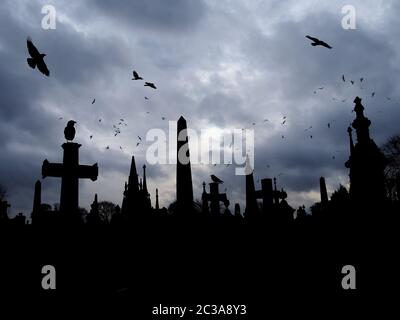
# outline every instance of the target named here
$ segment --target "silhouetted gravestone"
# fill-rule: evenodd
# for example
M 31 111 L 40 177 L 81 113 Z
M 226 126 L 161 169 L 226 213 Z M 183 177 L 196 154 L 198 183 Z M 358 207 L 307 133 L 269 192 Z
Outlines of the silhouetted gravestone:
M 247 218 L 251 218 L 255 217 L 259 215 L 259 211 L 257 203 L 255 187 L 253 173 L 253 169 L 250 165 L 249 159 L 247 156 L 246 161 L 246 165 L 245 169 L 246 177 L 245 175 L 246 187 L 246 206 L 245 210 L 244 215 Z
M 210 183 L 209 182 L 210 189 L 210 193 L 205 192 L 205 184 L 203 181 L 203 193 L 202 197 L 203 203 L 203 208 L 207 207 L 206 206 L 205 202 L 210 202 L 210 213 L 213 215 L 219 215 L 220 213 L 220 202 L 223 202 L 226 207 L 226 209 L 229 205 L 229 202 L 227 198 L 226 193 L 219 193 L 219 183 L 214 182 Z
M 143 179 L 139 179 L 136 167 L 135 158 L 136 157 L 132 156 L 129 176 L 128 183 L 125 183 L 121 212 L 121 218 L 126 220 L 132 222 L 137 219 L 146 218 L 148 213 L 151 212 L 151 200 L 150 195 L 147 188 L 146 171 L 146 165 L 143 165 Z
M 241 216 L 241 211 L 239 203 L 236 203 L 234 209 L 234 216 L 237 218 L 243 218 L 242 214 Z
M 261 180 L 261 190 L 257 190 L 255 191 L 255 195 L 256 199 L 262 199 L 263 207 L 263 214 L 265 215 L 269 213 L 273 210 L 273 194 L 272 179 L 268 178 L 265 178 Z
M 98 174 L 98 167 L 97 163 L 91 166 L 79 164 L 79 149 L 82 145 L 75 143 L 65 143 L 61 146 L 64 149 L 63 162 L 62 164 L 58 163 L 50 163 L 47 159 L 43 161 L 42 170 L 42 174 L 43 178 L 50 177 L 61 177 L 60 213 L 61 213 L 67 218 L 74 219 L 79 213 L 79 179 L 90 179 L 93 181 L 97 180 Z
M 9 219 L 8 214 L 8 209 L 10 206 L 7 201 L 0 201 L 0 221 L 4 221 L 3 222 Z
M 156 187 L 156 201 L 155 210 L 159 211 L 157 210 L 161 209 L 159 207 L 159 201 L 158 190 Z
M 41 193 L 41 183 L 38 179 L 35 184 L 34 196 L 33 207 L 31 215 L 32 223 L 36 224 L 37 223 L 41 220 L 42 216 L 42 212 Z
M 323 210 L 326 209 L 329 201 L 327 191 L 325 179 L 324 177 L 320 177 L 320 189 L 321 201 L 321 205 Z
M 352 129 L 348 128 L 350 143 L 350 155 L 349 160 L 345 163 L 346 167 L 350 169 L 350 197 L 358 206 L 367 207 L 371 205 L 378 205 L 383 203 L 385 199 L 384 172 L 387 162 L 387 160 L 375 143 L 373 139 L 370 138 L 369 129 L 371 122 L 368 118 L 364 116 L 364 108 L 359 97 L 356 97 L 354 101 L 355 105 L 354 110 L 356 114 L 356 118 L 351 125 L 356 130 L 357 138 L 357 143 L 354 145 L 352 137 Z
M 89 225 L 98 225 L 102 223 L 99 212 L 98 196 L 95 193 L 94 201 L 92 202 L 90 211 L 86 218 L 86 223 Z
M 193 191 L 190 158 L 189 145 L 187 131 L 187 124 L 185 119 L 181 116 L 177 122 L 177 158 L 176 181 L 176 204 L 177 212 L 183 214 L 193 211 Z M 183 161 L 187 159 L 187 162 Z

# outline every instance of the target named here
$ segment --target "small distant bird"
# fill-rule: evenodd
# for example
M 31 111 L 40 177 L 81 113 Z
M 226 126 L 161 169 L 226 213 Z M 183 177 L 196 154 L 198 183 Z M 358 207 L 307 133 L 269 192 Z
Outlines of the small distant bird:
M 149 99 L 146 95 L 144 98 L 145 100 L 149 100 Z
M 345 77 L 346 76 L 342 75 L 342 81 L 345 82 L 346 80 L 345 81 Z
M 214 175 L 212 175 L 210 176 L 213 182 L 217 183 L 221 183 L 222 185 L 223 181 L 219 179 L 219 178 Z
M 315 91 L 312 93 L 316 94 L 318 92 Z
M 138 137 L 141 142 L 142 140 L 142 139 L 139 135 Z
M 310 136 L 311 140 L 313 137 L 311 134 Z
M 332 156 L 332 159 L 335 159 L 335 156 Z
M 254 122 L 251 124 L 254 126 L 257 124 Z
M 286 138 L 284 136 L 284 135 L 282 135 L 282 139 Z
M 140 144 L 140 143 L 139 141 L 136 145 L 137 148 Z
M 342 103 L 346 102 L 346 99 L 344 99 L 340 102 L 344 102 Z
M 143 78 L 139 76 L 137 72 L 134 70 L 133 72 L 133 76 L 132 80 L 143 80 Z
M 317 89 L 322 90 L 324 89 L 324 87 L 320 87 Z
M 264 122 L 270 121 L 268 119 L 264 119 Z
M 148 111 L 145 113 L 149 114 L 151 112 Z
M 288 117 L 284 116 L 283 119 L 286 119 Z
M 103 120 L 101 119 L 97 120 L 100 122 Z
M 94 104 L 96 100 L 95 98 L 94 98 L 91 104 Z
M 308 130 L 312 129 L 312 126 L 308 127 L 310 128 L 305 129 L 305 131 L 309 131 Z
M 27 46 L 29 54 L 32 58 L 27 58 L 27 61 L 30 67 L 33 69 L 37 66 L 38 70 L 45 75 L 48 76 L 50 75 L 50 71 L 48 70 L 47 66 L 44 61 L 44 56 L 45 58 L 46 54 L 41 54 L 38 50 L 34 45 L 31 38 L 29 36 L 27 39 Z
M 119 149 L 120 147 L 120 150 L 124 150 L 123 149 L 120 145 Z
M 144 86 L 146 86 L 150 87 L 154 89 L 158 89 L 157 88 L 154 83 L 149 82 L 145 82 Z
M 63 118 L 64 117 L 59 117 L 58 120 L 62 120 Z
M 106 150 L 109 150 L 111 148 L 108 146 L 107 145 Z
M 313 46 L 321 46 L 331 49 L 333 48 L 325 42 L 317 38 L 312 37 L 308 35 L 306 35 L 306 39 L 307 38 L 313 41 L 311 44 Z
M 75 130 L 74 125 L 76 122 L 72 120 L 71 120 L 69 121 L 68 121 L 67 125 L 64 130 L 65 139 L 68 141 L 72 141 L 74 139 L 75 135 Z
M 328 128 L 332 127 L 331 126 L 330 123 L 327 124 Z
M 354 81 L 352 80 L 350 81 L 352 85 L 354 85 Z
M 371 97 L 373 98 L 375 96 L 375 92 L 372 92 Z
M 270 165 L 267 164 L 267 168 L 270 168 Z
M 365 78 L 360 78 L 360 82 L 362 83 L 364 79 Z
M 94 138 L 93 137 L 93 135 L 90 135 L 90 139 Z
M 286 120 L 285 120 L 280 124 L 284 125 L 286 122 Z
M 392 99 L 390 97 L 386 97 L 388 98 L 386 99 L 390 101 Z
M 165 117 L 162 117 L 162 120 L 165 120 Z

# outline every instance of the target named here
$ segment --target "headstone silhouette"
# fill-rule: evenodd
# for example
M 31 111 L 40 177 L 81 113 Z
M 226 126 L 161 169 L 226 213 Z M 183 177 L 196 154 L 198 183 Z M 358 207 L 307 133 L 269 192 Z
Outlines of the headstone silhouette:
M 354 146 L 351 128 L 348 128 L 350 143 L 350 155 L 349 160 L 345 163 L 346 167 L 350 169 L 350 197 L 352 201 L 362 206 L 376 205 L 382 203 L 385 198 L 384 171 L 387 161 L 385 157 L 374 142 L 370 137 L 369 130 L 371 123 L 369 119 L 364 116 L 364 108 L 359 97 L 356 97 L 354 101 L 355 105 L 354 110 L 356 114 L 356 118 L 351 125 L 356 130 L 357 142 Z
M 8 209 L 10 206 L 10 204 L 6 201 L 0 201 L 0 221 L 7 221 L 9 219 L 8 214 Z
M 255 193 L 256 199 L 262 199 L 263 207 L 263 214 L 266 215 L 271 213 L 273 209 L 273 190 L 272 179 L 268 178 L 265 178 L 261 180 L 261 190 L 256 190 Z
M 143 180 L 138 177 L 134 155 L 132 157 L 129 177 L 127 185 L 125 182 L 124 198 L 123 198 L 121 212 L 123 219 L 127 220 L 132 221 L 139 218 L 145 217 L 147 213 L 151 212 L 151 202 L 150 195 L 147 188 L 146 165 L 143 165 Z
M 249 159 L 247 156 L 246 161 L 245 171 L 246 177 L 245 175 L 246 187 L 246 206 L 244 215 L 246 218 L 250 218 L 257 217 L 259 214 L 257 203 L 255 187 L 253 173 L 253 169 L 250 165 Z
M 181 214 L 189 213 L 193 211 L 193 192 L 192 179 L 190 159 L 189 144 L 187 130 L 187 124 L 185 119 L 181 116 L 177 122 L 177 156 L 176 179 L 176 204 L 177 212 Z M 179 156 L 179 153 L 182 153 L 186 154 L 186 157 Z M 182 162 L 182 158 L 186 158 L 187 162 Z
M 321 202 L 321 206 L 325 209 L 328 204 L 328 197 L 326 185 L 325 179 L 324 177 L 320 177 L 320 188 Z
M 210 194 L 205 191 L 205 182 L 203 182 L 203 196 L 202 194 L 203 204 L 203 208 L 206 208 L 206 204 L 204 202 L 210 202 L 210 213 L 213 215 L 219 215 L 220 213 L 220 202 L 223 202 L 226 207 L 226 209 L 229 205 L 229 202 L 227 198 L 226 193 L 219 193 L 219 183 L 215 182 L 213 182 L 209 183 L 210 190 Z
M 37 180 L 35 184 L 34 195 L 33 207 L 31 216 L 32 222 L 32 223 L 36 223 L 39 222 L 42 217 L 42 212 L 41 193 L 41 184 L 40 180 Z
M 159 206 L 159 201 L 158 190 L 156 187 L 156 199 L 155 210 L 159 210 L 160 209 Z
M 61 177 L 60 213 L 66 218 L 73 220 L 79 216 L 79 179 L 90 179 L 93 181 L 97 180 L 98 174 L 98 167 L 97 163 L 91 166 L 87 165 L 79 165 L 79 150 L 81 144 L 71 142 L 67 142 L 62 145 L 64 151 L 63 158 L 63 163 L 50 163 L 47 159 L 43 161 L 42 170 L 42 174 L 43 178 L 50 177 Z

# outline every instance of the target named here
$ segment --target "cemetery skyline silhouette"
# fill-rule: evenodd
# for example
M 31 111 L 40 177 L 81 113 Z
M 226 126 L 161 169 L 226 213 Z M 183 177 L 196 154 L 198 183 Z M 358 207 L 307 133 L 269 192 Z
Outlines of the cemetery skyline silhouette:
M 249 220 L 267 218 L 285 222 L 318 216 L 321 212 L 328 213 L 334 205 L 329 198 L 324 177 L 320 177 L 320 201 L 311 207 L 311 214 L 306 214 L 305 206 L 300 206 L 297 210 L 291 207 L 286 200 L 287 194 L 284 189 L 278 190 L 276 177 L 261 179 L 261 189 L 257 191 L 254 181 L 253 170 L 246 160 L 247 175 L 243 177 L 246 193 L 245 207 L 242 214 L 239 202 L 232 205 L 226 193 L 220 193 L 218 182 L 209 183 L 209 193 L 204 180 L 200 204 L 194 201 L 191 163 L 183 164 L 178 159 L 176 167 L 176 200 L 167 207 L 159 208 L 158 189 L 156 191 L 155 207 L 152 206 L 151 196 L 147 187 L 146 164 L 143 165 L 143 176 L 139 178 L 134 155 L 132 158 L 129 176 L 122 195 L 122 204 L 115 207 L 106 220 L 102 220 L 99 213 L 99 201 L 96 193 L 89 213 L 84 216 L 79 206 L 79 179 L 97 180 L 99 169 L 97 164 L 89 165 L 79 164 L 79 152 L 81 144 L 66 141 L 62 146 L 64 154 L 62 163 L 52 163 L 45 159 L 42 166 L 42 178 L 52 177 L 61 178 L 61 191 L 59 207 L 51 210 L 47 204 L 42 204 L 41 181 L 37 181 L 34 188 L 33 208 L 30 217 L 33 225 L 57 223 L 82 224 L 122 223 L 142 218 L 161 216 L 174 216 L 185 218 L 196 216 L 203 217 L 220 217 Z M 349 171 L 350 188 L 348 192 L 341 186 L 336 192 L 336 199 L 341 190 L 340 205 L 357 211 L 363 208 L 378 208 L 385 206 L 391 212 L 399 207 L 399 181 L 397 181 L 397 201 L 390 202 L 385 196 L 384 173 L 387 160 L 368 133 L 371 122 L 364 114 L 364 108 L 359 97 L 354 99 L 356 118 L 348 129 L 349 139 L 349 158 L 344 165 Z M 27 224 L 27 218 L 22 212 L 14 218 L 9 220 L 7 211 L 10 205 L 6 200 L 1 202 L 0 224 Z M 190 148 L 190 139 L 187 135 L 187 121 L 181 116 L 177 122 L 177 135 L 184 130 L 186 135 L 184 140 L 177 140 L 177 154 L 181 147 L 188 143 Z M 356 130 L 357 142 L 354 143 L 352 129 Z M 186 153 L 190 160 L 190 150 Z

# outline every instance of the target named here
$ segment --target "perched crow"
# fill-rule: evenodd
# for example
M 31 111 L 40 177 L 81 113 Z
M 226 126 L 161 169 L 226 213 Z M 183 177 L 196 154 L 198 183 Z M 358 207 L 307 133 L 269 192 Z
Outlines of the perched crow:
M 143 78 L 139 76 L 137 72 L 134 70 L 133 72 L 133 76 L 132 80 L 143 80 Z
M 32 58 L 27 58 L 27 61 L 30 67 L 34 69 L 37 65 L 39 71 L 45 75 L 49 77 L 50 73 L 45 63 L 43 58 L 47 55 L 45 54 L 41 54 L 32 42 L 32 40 L 29 36 L 27 39 L 27 46 L 29 54 Z
M 64 130 L 65 139 L 68 141 L 72 141 L 74 139 L 75 135 L 75 130 L 74 125 L 76 122 L 72 120 L 71 120 L 69 121 L 68 121 L 67 125 Z
M 223 181 L 219 179 L 219 178 L 214 175 L 212 175 L 210 176 L 213 182 L 217 183 L 221 183 L 222 185 Z
M 149 82 L 145 82 L 144 86 L 146 86 L 150 87 L 154 89 L 158 89 L 157 88 L 154 83 Z
M 323 46 L 327 48 L 332 49 L 332 47 L 328 45 L 328 44 L 323 41 L 318 39 L 319 38 L 316 38 L 312 37 L 308 35 L 305 37 L 313 41 L 314 42 L 310 44 L 313 46 Z

